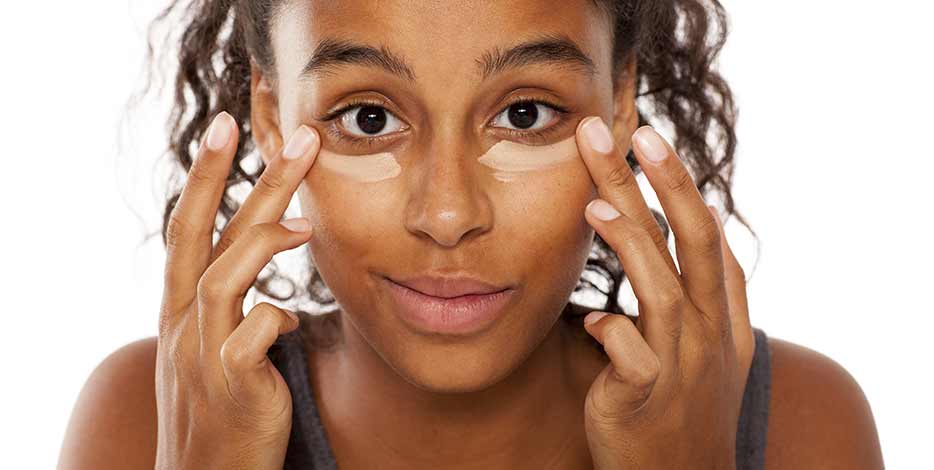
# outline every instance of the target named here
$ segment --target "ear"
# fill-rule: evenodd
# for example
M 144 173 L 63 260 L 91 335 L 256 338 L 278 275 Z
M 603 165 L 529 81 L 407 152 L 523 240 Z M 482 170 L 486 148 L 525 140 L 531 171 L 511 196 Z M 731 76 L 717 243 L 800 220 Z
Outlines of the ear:
M 631 148 L 631 138 L 638 126 L 638 111 L 635 100 L 636 90 L 637 61 L 634 54 L 616 79 L 618 84 L 614 96 L 614 114 L 612 131 L 618 143 L 625 142 L 626 148 Z
M 251 58 L 251 104 L 250 119 L 252 136 L 265 164 L 269 163 L 281 150 L 283 143 L 280 128 L 278 113 L 278 101 L 275 91 L 261 69 Z

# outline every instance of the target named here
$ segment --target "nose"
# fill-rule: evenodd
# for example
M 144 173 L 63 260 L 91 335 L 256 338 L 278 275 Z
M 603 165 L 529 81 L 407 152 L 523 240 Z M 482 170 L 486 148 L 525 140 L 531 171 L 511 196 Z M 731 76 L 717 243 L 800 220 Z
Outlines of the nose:
M 408 177 L 410 199 L 406 205 L 405 222 L 406 229 L 417 236 L 432 240 L 443 247 L 453 247 L 464 240 L 478 236 L 489 231 L 493 223 L 493 213 L 489 196 L 480 180 L 474 154 L 479 150 L 474 148 L 462 138 L 437 136 L 418 157 L 413 158 Z

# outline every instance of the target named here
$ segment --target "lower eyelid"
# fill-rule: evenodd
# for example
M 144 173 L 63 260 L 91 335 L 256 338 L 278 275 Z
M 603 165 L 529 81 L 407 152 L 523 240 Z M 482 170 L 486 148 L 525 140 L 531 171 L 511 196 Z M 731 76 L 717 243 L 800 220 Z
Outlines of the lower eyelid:
M 374 147 L 397 138 L 396 134 L 402 133 L 408 130 L 408 126 L 402 130 L 381 136 L 373 137 L 359 137 L 347 134 L 343 132 L 338 128 L 338 124 L 335 122 L 325 128 L 327 133 L 336 142 L 346 144 L 354 148 L 363 149 L 371 149 Z

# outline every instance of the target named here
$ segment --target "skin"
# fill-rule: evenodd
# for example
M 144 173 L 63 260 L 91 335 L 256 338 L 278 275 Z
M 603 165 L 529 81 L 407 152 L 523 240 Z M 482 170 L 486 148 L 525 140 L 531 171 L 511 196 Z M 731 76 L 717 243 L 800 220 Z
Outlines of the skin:
M 639 145 L 635 151 L 672 224 L 682 273 L 678 272 L 623 158 L 637 128 L 631 82 L 612 94 L 607 24 L 589 2 L 526 2 L 424 8 L 407 2 L 345 2 L 319 9 L 302 2 L 273 28 L 275 52 L 280 59 L 274 80 L 253 66 L 251 119 L 256 143 L 269 167 L 214 249 L 210 248 L 210 223 L 237 138 L 235 130 L 220 151 L 203 150 L 179 204 L 178 241 L 170 251 L 159 338 L 130 345 L 108 358 L 90 378 L 69 426 L 59 466 L 67 468 L 106 468 L 106 461 L 175 468 L 222 461 L 274 469 L 289 433 L 280 420 L 292 407 L 278 375 L 262 357 L 276 335 L 295 327 L 284 310 L 262 303 L 246 319 L 236 313 L 249 282 L 274 253 L 309 242 L 314 262 L 342 307 L 343 343 L 332 351 L 309 351 L 312 386 L 340 468 L 682 468 L 685 463 L 731 469 L 735 420 L 751 357 L 752 339 L 742 271 L 693 185 L 672 185 L 687 174 L 677 155 L 670 153 L 661 165 L 650 164 Z M 770 337 L 774 365 L 766 468 L 882 468 L 872 415 L 858 386 L 838 364 L 815 352 Z M 492 329 L 468 339 L 426 337 L 405 329 L 390 310 L 373 271 L 402 277 L 430 269 L 462 269 L 492 280 L 518 283 L 520 299 Z M 572 111 L 542 145 L 576 137 L 581 158 L 504 182 L 475 160 L 502 139 L 523 139 L 489 127 L 489 120 L 503 110 L 504 97 L 519 85 L 526 95 L 551 97 Z M 623 316 L 604 317 L 586 329 L 607 348 L 609 358 L 597 354 L 582 335 L 556 320 L 583 266 L 595 229 L 619 254 L 642 306 L 637 324 Z M 386 103 L 409 127 L 394 140 L 359 149 L 335 141 L 315 116 L 351 92 L 381 83 Z M 566 67 L 531 65 L 480 82 L 469 59 L 542 31 L 565 34 L 595 61 L 593 81 Z M 334 36 L 388 46 L 409 61 L 419 80 L 409 83 L 370 67 L 348 66 L 319 81 L 300 82 L 295 78 L 317 39 Z M 397 177 L 364 183 L 313 164 L 319 147 L 342 154 L 392 152 L 403 169 Z M 284 142 L 303 124 L 320 136 L 298 160 L 282 159 Z M 276 224 L 296 189 L 311 231 L 292 232 Z M 597 117 L 610 124 L 615 146 L 608 152 L 596 152 L 582 127 Z M 598 196 L 626 215 L 601 222 L 584 208 Z M 203 396 L 211 397 L 209 413 L 170 416 L 165 410 L 187 410 Z M 124 386 L 139 392 L 139 401 L 112 412 Z M 189 433 L 188 458 L 165 437 Z M 142 422 L 153 426 L 100 427 L 104 409 L 105 423 Z M 209 373 L 194 376 L 185 365 L 197 363 Z M 798 419 L 808 420 L 809 440 L 803 440 Z M 193 420 L 201 429 L 182 429 Z

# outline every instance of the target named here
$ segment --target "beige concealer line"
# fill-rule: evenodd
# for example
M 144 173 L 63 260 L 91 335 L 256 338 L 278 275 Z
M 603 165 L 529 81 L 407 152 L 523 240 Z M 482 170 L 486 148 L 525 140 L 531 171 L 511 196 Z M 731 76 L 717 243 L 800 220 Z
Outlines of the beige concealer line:
M 578 154 L 578 150 L 574 135 L 564 140 L 551 145 L 541 146 L 526 145 L 506 140 L 502 140 L 489 149 L 484 155 L 478 158 L 479 162 L 495 170 L 494 177 L 500 181 L 506 182 L 511 181 L 517 176 L 525 172 L 547 169 L 576 158 Z
M 319 164 L 332 171 L 361 182 L 375 182 L 398 176 L 401 172 L 401 167 L 393 155 L 387 152 L 365 155 L 343 155 L 323 149 L 318 154 L 318 160 L 315 164 Z

